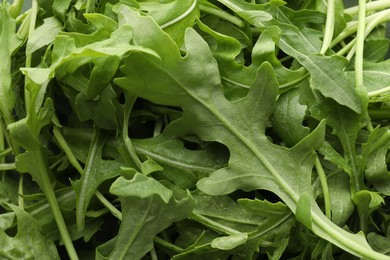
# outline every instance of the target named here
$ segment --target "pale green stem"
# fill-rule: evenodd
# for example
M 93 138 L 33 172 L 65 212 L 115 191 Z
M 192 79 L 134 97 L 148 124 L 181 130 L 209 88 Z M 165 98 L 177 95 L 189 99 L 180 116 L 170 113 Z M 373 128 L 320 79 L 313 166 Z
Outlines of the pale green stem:
M 390 19 L 390 10 L 385 10 L 380 12 L 379 12 L 366 17 L 365 20 L 367 26 L 366 30 L 366 34 L 367 36 L 367 32 L 371 32 L 371 30 L 380 24 L 388 22 Z M 357 32 L 358 26 L 358 21 L 352 21 L 354 22 L 349 22 L 344 30 L 334 38 L 330 46 L 331 47 L 333 47 L 338 44 L 346 38 L 352 35 Z M 369 31 L 368 28 L 373 28 Z M 350 49 L 351 47 L 347 48 Z
M 385 87 L 381 89 L 369 92 L 368 93 L 368 97 L 370 97 L 370 98 L 385 94 L 387 93 L 388 95 L 390 92 L 390 86 L 386 87 Z
M 315 167 L 320 180 L 321 186 L 323 191 L 325 210 L 325 214 L 328 219 L 331 219 L 331 204 L 330 195 L 327 182 L 327 178 L 324 170 L 318 157 L 318 155 L 315 160 Z
M 323 43 L 320 52 L 321 54 L 325 54 L 331 44 L 334 32 L 335 14 L 335 4 L 334 0 L 328 0 L 327 7 L 327 11 L 325 28 L 324 32 Z
M 0 154 L 0 158 L 2 159 L 7 155 L 12 153 L 12 148 L 10 147 L 8 148 L 7 148 L 1 151 Z M 1 127 L 0 130 L 1 132 Z
M 203 225 L 210 228 L 211 229 L 224 234 L 229 235 L 241 234 L 241 232 L 221 224 L 215 221 L 200 214 L 196 213 L 193 212 L 190 218 L 195 221 L 202 224 Z
M 363 26 L 360 24 L 364 24 L 363 43 L 364 43 L 364 38 L 368 36 L 378 25 L 390 21 L 390 10 L 385 10 L 387 11 L 382 12 L 373 19 L 365 26 L 364 22 L 358 24 L 358 27 Z M 351 48 L 351 50 L 348 54 L 346 58 L 349 60 L 351 60 L 356 51 L 357 45 L 357 43 L 355 46 L 355 42 L 359 41 L 358 36 L 357 34 L 357 37 L 348 44 L 349 48 Z M 364 48 L 364 44 L 363 45 Z
M 156 244 L 158 244 L 175 252 L 177 252 L 179 253 L 184 251 L 184 249 L 173 244 L 157 236 L 155 236 L 153 240 Z
M 19 14 L 21 11 L 23 6 L 24 0 L 14 0 L 12 5 L 10 6 L 9 11 L 10 14 L 12 18 L 16 18 Z
M 13 170 L 17 169 L 16 168 L 15 163 L 0 163 L 0 171 Z
M 373 1 L 366 4 L 366 11 L 374 11 L 376 10 L 390 8 L 390 1 L 388 0 L 379 0 L 377 1 Z M 344 10 L 344 13 L 353 16 L 359 13 L 359 6 L 353 6 L 355 7 L 351 7 Z
M 136 165 L 137 166 L 137 170 L 141 171 L 141 167 L 142 163 L 138 156 L 136 152 L 133 144 L 131 140 L 128 135 L 128 126 L 129 122 L 130 114 L 137 98 L 137 97 L 127 94 L 126 97 L 124 112 L 124 120 L 122 132 L 122 137 L 127 151 Z
M 56 222 L 60 235 L 70 259 L 73 260 L 79 260 L 71 238 L 69 233 L 67 229 L 67 226 L 63 217 L 57 200 L 53 189 L 50 182 L 49 177 L 48 177 L 51 173 L 46 164 L 46 161 L 41 150 L 31 150 L 29 156 L 30 154 L 31 159 L 35 161 L 41 171 L 42 176 L 40 182 L 40 186 L 52 210 L 52 213 Z
M 357 87 L 361 87 L 364 85 L 363 78 L 363 59 L 364 43 L 366 32 L 366 26 L 365 22 L 366 14 L 366 10 L 365 6 L 366 4 L 365 0 L 359 0 L 358 26 L 357 34 L 356 39 L 356 44 L 355 65 L 355 86 Z
M 150 255 L 152 260 L 158 260 L 157 254 L 156 253 L 154 245 L 151 251 L 150 250 Z
M 5 135 L 3 127 L 3 124 L 0 124 L 0 163 L 4 163 L 5 161 L 4 157 L 2 155 L 5 151 L 6 150 L 5 147 Z M 0 116 L 0 122 L 2 122 L 2 118 Z M 12 149 L 8 149 L 11 151 L 12 151 Z
M 29 27 L 29 31 L 28 35 L 30 36 L 33 32 L 35 30 L 37 14 L 38 12 L 38 5 L 37 0 L 32 0 L 32 5 L 31 10 Z M 28 115 L 30 108 L 30 94 L 26 87 L 25 90 L 25 104 L 26 112 Z M 30 55 L 26 55 L 26 62 L 25 64 L 27 68 L 31 67 L 32 63 L 32 54 L 28 54 Z M 27 85 L 29 80 L 27 76 L 25 80 L 26 82 L 25 84 Z
M 121 221 L 122 221 L 122 213 L 110 202 L 97 190 L 96 189 L 95 194 L 96 196 L 99 200 L 112 214 L 113 215 Z
M 243 27 L 244 26 L 244 22 L 239 18 L 227 12 L 220 9 L 214 8 L 213 7 L 201 4 L 199 4 L 199 7 L 201 11 L 208 13 L 223 19 L 230 22 L 235 25 L 239 27 Z
M 66 141 L 62 134 L 59 130 L 58 127 L 54 126 L 53 129 L 53 133 L 56 140 L 62 149 L 65 153 L 68 159 L 71 164 L 78 172 L 81 176 L 83 173 L 83 169 L 79 163 L 76 157 Z
M 23 196 L 24 192 L 23 185 L 24 179 L 23 174 L 20 174 L 19 180 L 18 193 L 18 204 L 20 208 L 24 209 L 24 200 Z

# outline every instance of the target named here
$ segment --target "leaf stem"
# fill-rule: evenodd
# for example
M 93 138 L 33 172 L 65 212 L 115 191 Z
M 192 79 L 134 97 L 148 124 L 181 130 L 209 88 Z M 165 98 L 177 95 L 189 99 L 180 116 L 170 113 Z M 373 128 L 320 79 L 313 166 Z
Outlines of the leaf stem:
M 173 244 L 157 236 L 155 236 L 153 240 L 155 243 L 160 245 L 161 246 L 171 250 L 179 253 L 184 251 L 184 249 Z
M 30 16 L 29 26 L 28 37 L 30 37 L 35 29 L 38 10 L 38 5 L 37 0 L 32 0 L 32 4 Z M 28 91 L 26 87 L 25 88 L 25 106 L 26 112 L 28 115 L 30 108 L 30 99 L 31 101 L 29 89 Z M 26 60 L 25 64 L 27 68 L 31 67 L 32 63 L 32 54 L 28 54 L 27 56 L 26 54 Z M 26 86 L 27 85 L 30 79 L 26 76 L 25 85 Z
M 200 223 L 205 226 L 208 227 L 213 230 L 224 234 L 229 235 L 241 234 L 241 232 L 221 224 L 202 215 L 198 213 L 193 212 L 190 218 L 191 219 L 195 221 Z
M 382 88 L 381 89 L 369 92 L 367 94 L 369 98 L 375 97 L 380 95 L 388 93 L 386 94 L 389 94 L 390 92 L 390 86 Z
M 385 10 L 383 11 L 382 11 L 367 17 L 365 19 L 366 24 L 365 35 L 366 36 L 375 28 L 380 24 L 390 21 L 390 10 Z M 344 30 L 344 31 L 339 34 L 332 42 L 330 46 L 331 47 L 333 47 L 338 44 L 342 41 L 347 37 L 353 34 L 357 31 L 358 27 L 358 23 L 359 22 L 355 21 L 354 22 L 350 22 Z M 348 44 L 344 45 L 342 49 L 337 52 L 338 55 L 343 55 L 347 53 L 350 49 L 353 49 L 353 52 L 348 55 L 353 55 L 354 51 L 355 51 L 354 46 L 356 42 L 356 39 L 352 39 Z
M 325 28 L 324 32 L 323 43 L 320 52 L 321 54 L 325 54 L 331 44 L 334 32 L 335 14 L 335 4 L 334 0 L 328 0 L 327 7 L 327 11 Z
M 380 0 L 376 1 L 370 2 L 366 4 L 366 11 L 374 11 L 374 10 L 390 8 L 390 1 L 386 0 Z M 344 10 L 344 13 L 352 16 L 358 14 L 359 10 L 359 6 L 353 6 L 355 7 L 351 7 Z
M 13 170 L 17 169 L 16 168 L 15 163 L 0 163 L 0 171 Z
M 230 22 L 235 25 L 239 27 L 243 27 L 244 26 L 244 22 L 239 18 L 235 16 L 234 16 L 227 12 L 220 9 L 219 9 L 209 6 L 203 4 L 199 4 L 199 7 L 201 11 L 211 14 Z
M 96 190 L 95 193 L 96 196 L 103 205 L 117 218 L 118 218 L 118 220 L 122 221 L 122 212 L 120 211 L 105 198 L 100 192 L 101 191 Z
M 54 126 L 53 129 L 53 133 L 56 140 L 64 152 L 72 166 L 77 170 L 80 175 L 84 174 L 83 173 L 83 169 L 79 163 L 76 157 L 66 141 L 62 134 L 58 128 L 59 127 Z
M 151 260 L 158 260 L 158 259 L 154 245 L 153 244 L 152 250 L 150 252 Z
M 325 172 L 319 159 L 317 155 L 315 161 L 315 167 L 320 180 L 321 185 L 323 192 L 325 208 L 325 214 L 328 219 L 331 219 L 331 204 L 330 195 L 327 182 L 327 178 Z
M 77 254 L 68 231 L 67 226 L 63 217 L 57 200 L 54 191 L 52 187 L 48 176 L 51 174 L 47 164 L 46 165 L 42 150 L 40 149 L 36 150 L 29 151 L 32 160 L 33 160 L 37 163 L 40 173 L 40 186 L 45 195 L 48 202 L 50 206 L 55 220 L 62 240 L 68 253 L 70 260 L 77 260 L 78 258 Z
M 128 135 L 128 129 L 130 114 L 137 98 L 137 97 L 134 96 L 128 93 L 126 93 L 125 107 L 124 110 L 124 118 L 122 132 L 122 136 L 126 149 L 137 168 L 141 173 L 141 167 L 142 163 L 138 156 L 136 152 L 133 144 L 131 140 Z
M 24 200 L 23 196 L 24 192 L 23 188 L 24 178 L 24 174 L 20 174 L 19 180 L 18 191 L 18 204 L 20 208 L 24 209 Z
M 172 20 L 171 20 L 160 26 L 163 30 L 164 29 L 174 24 L 179 22 L 184 19 L 188 16 L 196 9 L 197 5 L 197 1 L 193 1 L 192 5 L 183 13 L 179 15 Z
M 84 171 L 78 161 L 62 134 L 59 130 L 58 127 L 54 126 L 53 131 L 55 137 L 58 143 L 62 149 L 65 153 L 69 161 L 74 168 L 78 171 L 80 175 L 82 175 Z M 122 220 L 122 213 L 105 198 L 100 192 L 100 191 L 96 190 L 94 193 L 95 195 L 104 206 L 116 217 L 120 220 Z

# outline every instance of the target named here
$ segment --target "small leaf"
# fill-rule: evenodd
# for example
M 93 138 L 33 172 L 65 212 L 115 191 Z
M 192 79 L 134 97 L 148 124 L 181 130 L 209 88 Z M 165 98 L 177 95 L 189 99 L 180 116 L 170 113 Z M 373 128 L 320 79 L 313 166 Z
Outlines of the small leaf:
M 9 204 L 9 205 L 15 213 L 17 218 L 18 230 L 15 237 L 9 237 L 4 231 L 0 229 L 0 241 L 1 245 L 0 250 L 0 255 L 8 259 L 33 259 L 37 258 L 50 260 L 51 259 L 60 259 L 55 244 L 47 239 L 40 231 L 36 220 L 28 213 L 16 206 Z
M 92 143 L 89 151 L 88 156 L 82 177 L 76 181 L 72 181 L 72 185 L 76 194 L 76 213 L 77 225 L 80 230 L 84 228 L 85 214 L 88 208 L 90 201 L 98 188 L 100 184 L 109 179 L 119 176 L 120 172 L 120 168 L 122 164 L 114 160 L 102 160 L 102 152 L 103 146 L 106 140 L 107 139 L 97 134 Z
M 273 123 L 275 131 L 278 133 L 287 144 L 289 146 L 293 146 L 305 137 L 309 132 L 309 128 L 302 125 L 304 119 L 306 115 L 306 106 L 299 104 L 299 93 L 298 89 L 294 89 L 283 94 L 278 98 L 274 114 Z
M 216 238 L 211 242 L 211 246 L 214 248 L 224 250 L 230 250 L 238 246 L 246 243 L 248 238 L 248 234 L 246 233 L 238 233 L 240 234 L 236 234 L 228 236 L 224 236 Z
M 49 44 L 52 43 L 57 35 L 61 30 L 63 25 L 62 24 L 56 17 L 45 18 L 43 24 L 32 32 L 32 33 L 28 38 L 26 50 L 26 55 L 30 55 L 40 48 Z
M 132 180 L 126 180 L 125 178 L 121 177 L 115 180 L 110 189 L 111 193 L 118 196 L 130 197 L 147 198 L 153 195 L 159 196 L 164 202 L 164 203 L 168 203 L 172 196 L 172 192 L 163 185 L 154 179 L 146 176 L 140 173 L 136 173 Z
M 121 177 L 115 181 L 110 190 L 120 197 L 123 218 L 116 238 L 97 248 L 98 259 L 141 259 L 153 246 L 153 238 L 163 230 L 167 228 L 174 222 L 182 220 L 190 215 L 194 205 L 192 199 L 188 196 L 178 199 L 171 191 L 155 180 L 147 177 L 139 173 L 132 180 L 128 181 Z M 170 201 L 162 201 L 167 198 Z

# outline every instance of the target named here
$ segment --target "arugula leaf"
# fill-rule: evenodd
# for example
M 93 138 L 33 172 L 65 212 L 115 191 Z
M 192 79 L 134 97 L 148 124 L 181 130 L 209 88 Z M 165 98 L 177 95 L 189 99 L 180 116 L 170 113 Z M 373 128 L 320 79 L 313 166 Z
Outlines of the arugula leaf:
M 0 255 L 5 258 L 12 259 L 22 258 L 25 259 L 33 259 L 37 257 L 41 259 L 60 259 L 56 248 L 53 242 L 49 240 L 40 232 L 39 227 L 35 219 L 28 213 L 16 206 L 9 204 L 9 205 L 15 213 L 18 221 L 18 231 L 15 237 L 10 237 L 0 228 L 0 241 L 2 245 L 0 249 Z
M 110 192 L 120 197 L 123 215 L 122 223 L 119 230 L 118 235 L 113 241 L 106 244 L 97 249 L 97 259 L 122 259 L 132 257 L 138 259 L 145 255 L 153 246 L 153 237 L 161 231 L 170 226 L 172 222 L 178 221 L 188 217 L 191 212 L 193 207 L 193 203 L 190 197 L 179 198 L 174 195 L 171 190 L 165 187 L 160 183 L 137 172 L 132 180 L 127 180 L 121 177 L 116 180 L 110 188 Z M 105 252 L 106 247 L 110 247 L 109 253 Z
M 386 25 L 389 21 L 390 5 L 386 0 L 351 3 L 347 0 L 312 1 L 252 0 L 185 0 L 71 1 L 33 0 L 26 10 L 22 0 L 0 3 L 0 199 L 0 254 L 2 258 L 139 259 L 327 259 L 340 258 L 389 259 L 388 244 L 390 235 L 389 194 L 389 150 L 390 80 Z
M 11 88 L 12 84 L 11 69 L 11 59 L 12 55 L 19 47 L 22 42 L 15 32 L 16 24 L 15 20 L 11 17 L 6 6 L 6 2 L 3 2 L 0 6 L 0 43 L 2 47 L 0 50 L 0 55 L 3 59 L 0 66 L 0 114 L 6 125 L 7 125 L 13 122 L 12 115 L 12 109 L 13 111 L 15 97 Z
M 102 146 L 104 145 L 105 139 L 98 133 L 97 133 L 91 145 L 90 149 L 84 170 L 81 178 L 71 183 L 76 193 L 76 213 L 77 225 L 80 230 L 84 228 L 85 214 L 88 208 L 88 205 L 92 197 L 100 184 L 106 180 L 113 178 L 119 175 L 120 168 L 121 164 L 114 160 L 103 160 L 101 157 Z
M 166 32 L 170 35 L 172 39 L 176 41 L 179 45 L 182 43 L 184 35 L 184 31 L 187 27 L 191 27 L 195 23 L 195 18 L 199 16 L 199 13 L 197 1 L 193 0 L 177 0 L 175 1 L 170 1 L 165 3 L 161 3 L 156 1 L 148 1 L 140 3 L 140 10 L 146 13 L 152 17 L 160 26 Z
M 123 87 L 129 86 L 131 81 L 132 86 L 128 91 L 157 103 L 172 106 L 181 106 L 184 111 L 183 118 L 175 121 L 166 128 L 166 132 L 174 135 L 193 133 L 208 141 L 218 141 L 226 145 L 231 153 L 228 167 L 217 170 L 207 178 L 198 181 L 198 188 L 207 193 L 216 195 L 227 194 L 238 189 L 248 191 L 256 189 L 267 189 L 277 194 L 290 208 L 294 212 L 301 207 L 300 198 L 304 197 L 306 202 L 304 220 L 316 234 L 344 249 L 360 256 L 378 254 L 371 250 L 364 238 L 359 235 L 353 235 L 339 228 L 326 218 L 317 207 L 311 194 L 311 185 L 308 178 L 314 159 L 313 150 L 321 145 L 324 123 L 320 125 L 315 131 L 290 150 L 270 144 L 264 134 L 267 120 L 273 109 L 272 102 L 276 99 L 277 83 L 271 67 L 267 64 L 262 65 L 246 98 L 231 103 L 224 98 L 220 85 L 217 67 L 204 41 L 191 29 L 187 29 L 185 42 L 186 55 L 182 58 L 175 44 L 147 17 L 142 17 L 128 9 L 121 8 L 121 12 L 125 13 L 134 30 L 134 38 L 136 42 L 154 50 L 161 59 L 148 55 L 137 55 L 137 59 L 130 56 L 120 70 L 127 76 L 115 80 L 115 83 Z M 207 64 L 208 68 L 202 67 L 199 71 L 187 69 L 188 65 L 194 68 L 194 64 Z M 158 84 L 154 78 L 138 78 L 143 74 L 149 74 L 159 78 Z M 159 41 L 150 41 L 146 35 L 152 32 Z M 276 163 L 277 158 L 285 158 L 283 165 Z M 208 86 L 209 90 L 205 92 L 202 86 Z M 248 171 L 248 165 L 257 172 Z M 341 234 L 342 239 L 333 234 Z M 240 151 L 239 155 L 233 151 Z M 241 158 L 244 153 L 246 158 Z

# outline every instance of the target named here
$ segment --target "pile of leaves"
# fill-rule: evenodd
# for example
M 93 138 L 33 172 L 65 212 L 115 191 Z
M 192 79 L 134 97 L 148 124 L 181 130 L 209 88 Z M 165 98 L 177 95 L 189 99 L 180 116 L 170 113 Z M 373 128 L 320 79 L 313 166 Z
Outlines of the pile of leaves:
M 2 259 L 252 259 L 390 259 L 390 130 L 390 61 L 387 57 L 390 42 L 386 35 L 386 24 L 390 19 L 390 2 L 386 0 L 370 1 L 360 0 L 355 7 L 345 8 L 341 0 L 208 0 L 33 0 L 30 10 L 21 13 L 22 1 L 0 3 L 0 253 Z

